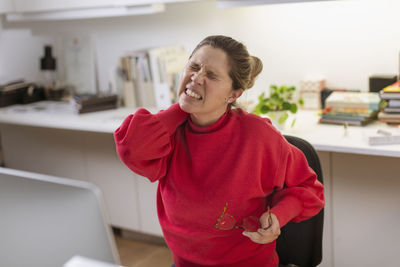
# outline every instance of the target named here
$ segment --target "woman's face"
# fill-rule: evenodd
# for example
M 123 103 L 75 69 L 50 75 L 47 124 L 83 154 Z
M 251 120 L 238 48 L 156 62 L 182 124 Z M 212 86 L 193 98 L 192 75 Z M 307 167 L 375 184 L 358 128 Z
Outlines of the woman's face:
M 227 100 L 232 102 L 241 95 L 242 90 L 232 90 L 232 81 L 229 75 L 230 68 L 227 55 L 223 50 L 206 45 L 198 49 L 189 60 L 183 72 L 182 79 L 178 93 L 180 107 L 186 112 L 191 114 L 192 121 L 199 125 L 206 125 L 215 122 L 226 110 L 228 104 Z

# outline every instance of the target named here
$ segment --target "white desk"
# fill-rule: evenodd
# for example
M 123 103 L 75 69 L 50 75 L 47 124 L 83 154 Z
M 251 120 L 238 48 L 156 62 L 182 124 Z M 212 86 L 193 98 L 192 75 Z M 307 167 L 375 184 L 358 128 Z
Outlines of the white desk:
M 16 105 L 4 108 L 0 108 L 0 123 L 27 126 L 50 128 L 66 130 L 86 131 L 100 133 L 113 133 L 116 129 L 128 115 L 133 113 L 138 109 L 134 108 L 124 108 L 84 114 L 79 115 L 74 113 L 69 103 L 65 102 L 44 101 L 26 105 Z M 313 111 L 300 111 L 297 116 L 297 120 L 295 126 L 284 131 L 283 134 L 289 134 L 301 137 L 308 141 L 319 151 L 338 152 L 369 155 L 373 155 L 395 157 L 400 157 L 400 145 L 392 145 L 370 146 L 365 139 L 367 134 L 376 133 L 377 129 L 388 127 L 384 123 L 376 122 L 372 123 L 366 127 L 349 126 L 347 136 L 344 135 L 344 128 L 338 125 L 318 124 L 318 119 L 317 112 Z M 158 111 L 153 108 L 149 111 L 154 113 Z
M 42 101 L 26 105 L 16 105 L 0 108 L 0 123 L 27 126 L 40 127 L 67 130 L 85 131 L 101 133 L 113 133 L 115 130 L 121 123 L 125 117 L 137 110 L 136 108 L 122 108 L 97 112 L 82 114 L 76 114 L 72 108 L 71 104 L 67 102 L 46 101 Z M 151 110 L 152 112 L 156 112 L 156 110 Z
M 343 126 L 317 124 L 318 117 L 312 112 L 301 111 L 298 115 L 295 127 L 282 133 L 298 136 L 310 142 L 316 149 L 321 160 L 324 177 L 326 202 L 324 236 L 324 258 L 321 266 L 337 267 L 356 266 L 398 266 L 397 255 L 400 250 L 400 244 L 397 239 L 400 234 L 398 223 L 400 219 L 400 145 L 368 146 L 364 136 L 386 125 L 376 122 L 366 127 L 349 126 L 346 137 Z M 137 109 L 120 109 L 79 115 L 73 114 L 67 103 L 42 102 L 25 106 L 14 106 L 0 109 L 0 127 L 5 165 L 8 167 L 86 180 L 96 183 L 103 191 L 113 225 L 126 229 L 161 235 L 156 215 L 155 184 L 151 184 L 144 179 L 134 174 L 121 163 L 116 155 L 112 134 L 127 115 L 133 113 Z
M 343 126 L 326 124 L 318 124 L 319 117 L 316 111 L 300 111 L 297 117 L 297 121 L 293 128 L 289 128 L 283 132 L 287 134 L 298 136 L 310 142 L 318 151 L 337 152 L 368 155 L 372 155 L 394 157 L 400 157 L 400 144 L 394 145 L 386 145 L 372 146 L 367 143 L 367 136 L 370 134 L 376 134 L 377 130 L 388 128 L 387 124 L 376 121 L 365 127 L 355 126 L 349 126 L 347 129 L 347 134 L 345 134 L 345 130 Z

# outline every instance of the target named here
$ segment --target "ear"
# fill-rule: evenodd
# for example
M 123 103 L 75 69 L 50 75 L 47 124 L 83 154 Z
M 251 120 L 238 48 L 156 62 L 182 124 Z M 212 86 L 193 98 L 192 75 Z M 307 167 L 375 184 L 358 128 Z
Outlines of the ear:
M 233 98 L 235 100 L 241 96 L 244 90 L 242 89 L 238 89 L 240 90 L 232 90 L 230 97 L 231 98 Z

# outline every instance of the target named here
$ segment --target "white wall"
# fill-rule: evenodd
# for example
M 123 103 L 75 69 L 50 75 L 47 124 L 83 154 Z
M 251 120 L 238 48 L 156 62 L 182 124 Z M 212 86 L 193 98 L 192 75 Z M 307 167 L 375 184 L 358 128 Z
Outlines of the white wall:
M 264 60 L 264 69 L 255 86 L 255 90 L 249 91 L 247 98 L 254 99 L 261 90 L 265 90 L 272 83 L 297 85 L 302 78 L 309 76 L 324 76 L 327 80 L 327 85 L 332 87 L 353 88 L 368 90 L 368 75 L 379 73 L 397 73 L 400 47 L 400 29 L 398 19 L 398 10 L 400 10 L 400 1 L 392 0 L 344 0 L 332 1 L 245 7 L 228 9 L 217 9 L 215 1 L 205 1 L 181 4 L 168 4 L 165 13 L 141 16 L 58 22 L 12 23 L 3 23 L 3 33 L 0 38 L 2 44 L 8 31 L 30 28 L 35 36 L 30 38 L 29 45 L 25 44 L 21 47 L 0 44 L 0 53 L 1 59 L 0 72 L 19 72 L 28 77 L 34 77 L 32 70 L 20 67 L 28 61 L 31 68 L 36 66 L 32 62 L 43 52 L 39 48 L 46 39 L 52 38 L 56 44 L 59 37 L 66 34 L 91 33 L 96 41 L 99 73 L 99 83 L 102 90 L 107 89 L 109 78 L 109 70 L 117 64 L 118 58 L 124 51 L 152 46 L 158 46 L 174 44 L 182 44 L 190 51 L 204 37 L 211 34 L 220 34 L 229 35 L 242 41 L 248 46 L 250 52 Z M 11 67 L 4 68 L 3 57 L 9 55 L 10 50 L 13 53 Z M 18 37 L 14 36 L 8 42 L 18 43 Z M 24 31 L 19 35 L 27 35 Z M 30 51 L 27 46 L 33 46 Z
M 40 65 L 40 59 L 44 54 L 44 44 L 52 44 L 53 38 L 32 36 L 32 35 L 29 29 L 16 29 L 12 30 L 3 30 L 0 34 L 0 84 L 9 81 L 24 78 L 29 81 L 37 81 L 42 79 L 41 74 L 39 71 Z

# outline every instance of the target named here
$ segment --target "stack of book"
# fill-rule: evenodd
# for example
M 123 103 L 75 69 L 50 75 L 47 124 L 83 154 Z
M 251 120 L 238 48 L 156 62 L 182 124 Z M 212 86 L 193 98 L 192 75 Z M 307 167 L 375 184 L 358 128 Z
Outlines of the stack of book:
M 381 100 L 378 93 L 368 92 L 334 92 L 325 100 L 325 108 L 322 112 L 321 116 L 320 123 L 351 125 L 363 126 L 376 119 L 381 104 Z
M 378 116 L 378 120 L 384 122 L 388 124 L 400 124 L 400 81 L 397 81 L 397 82 L 384 88 L 380 91 L 380 97 L 385 100 L 387 104 L 386 105 L 383 109 L 383 111 L 379 112 Z
M 79 95 L 74 95 L 71 99 L 71 104 L 75 112 L 79 114 L 106 110 L 113 109 L 117 108 L 117 103 L 118 99 L 117 95 L 113 94 L 104 94 L 100 95 L 92 94 L 83 94 Z

